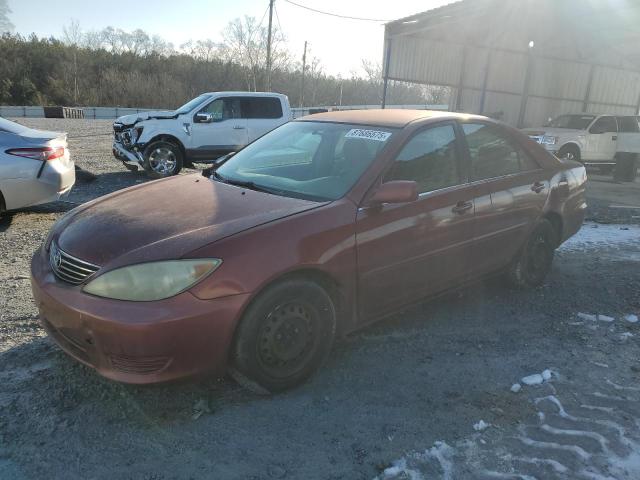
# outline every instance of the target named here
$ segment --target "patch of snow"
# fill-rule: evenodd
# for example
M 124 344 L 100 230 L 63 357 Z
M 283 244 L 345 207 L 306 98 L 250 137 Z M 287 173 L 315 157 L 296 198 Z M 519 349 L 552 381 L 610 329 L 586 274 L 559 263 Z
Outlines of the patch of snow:
M 609 368 L 609 365 L 605 363 L 597 362 L 594 361 L 590 363 L 603 368 Z
M 481 418 L 481 420 L 473 425 L 474 430 L 477 431 L 481 432 L 489 428 L 490 424 L 485 422 Z
M 627 314 L 629 315 L 625 315 L 624 318 L 627 322 L 632 323 L 637 323 L 638 321 L 638 316 L 634 314 Z
M 413 453 L 393 462 L 391 466 L 385 469 L 376 479 L 379 480 L 389 480 L 397 478 L 412 480 L 425 480 L 422 470 L 433 471 L 434 469 L 441 472 L 441 480 L 454 480 L 453 461 L 455 450 L 443 441 L 436 441 L 433 447 L 421 453 Z
M 620 340 L 625 341 L 630 338 L 635 336 L 634 335 L 634 334 L 630 332 L 625 332 L 621 334 L 620 335 Z
M 625 245 L 640 244 L 640 227 L 635 225 L 600 225 L 592 223 L 585 223 L 579 232 L 563 244 L 559 249 L 561 251 L 583 251 L 604 246 L 611 248 L 619 248 Z
M 551 379 L 552 377 L 552 373 L 549 369 L 545 369 L 541 374 L 545 382 Z
M 510 390 L 514 393 L 518 393 L 521 389 L 522 387 L 520 383 L 517 383 L 513 384 Z
M 543 376 L 540 374 L 534 374 L 522 378 L 521 381 L 524 384 L 529 386 L 543 384 L 544 380 Z
M 612 322 L 615 320 L 614 317 L 609 316 L 605 315 L 598 314 L 596 318 L 600 321 L 608 322 Z
M 583 320 L 592 321 L 596 321 L 597 319 L 597 315 L 583 313 L 579 313 L 578 312 L 577 317 Z

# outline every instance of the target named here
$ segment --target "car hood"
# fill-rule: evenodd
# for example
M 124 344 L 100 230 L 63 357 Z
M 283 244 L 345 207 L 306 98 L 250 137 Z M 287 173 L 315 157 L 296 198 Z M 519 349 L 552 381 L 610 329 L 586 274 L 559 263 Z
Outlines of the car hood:
M 177 115 L 175 111 L 149 111 L 145 112 L 141 112 L 134 114 L 127 115 L 116 118 L 116 123 L 120 123 L 124 125 L 132 125 L 138 122 L 150 119 L 150 118 L 157 119 L 171 119 L 176 118 Z
M 94 201 L 71 212 L 58 223 L 52 235 L 62 250 L 79 259 L 101 266 L 115 267 L 139 262 L 181 258 L 198 248 L 242 231 L 288 216 L 318 207 L 321 203 L 263 193 L 213 181 L 198 174 L 194 174 L 157 181 L 123 190 Z
M 542 135 L 561 136 L 565 136 L 569 135 L 574 136 L 580 134 L 584 134 L 583 130 L 549 127 L 542 127 L 538 128 L 531 128 L 523 129 L 522 132 L 527 135 Z

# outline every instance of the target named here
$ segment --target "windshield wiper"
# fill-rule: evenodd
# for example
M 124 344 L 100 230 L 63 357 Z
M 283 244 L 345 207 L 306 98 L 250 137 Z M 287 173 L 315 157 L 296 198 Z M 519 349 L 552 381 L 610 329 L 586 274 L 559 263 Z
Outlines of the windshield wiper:
M 278 195 L 282 195 L 283 191 L 276 189 L 274 189 L 257 184 L 252 181 L 246 181 L 237 179 L 233 179 L 223 176 L 216 171 L 212 173 L 213 178 L 224 183 L 246 188 L 256 191 Z

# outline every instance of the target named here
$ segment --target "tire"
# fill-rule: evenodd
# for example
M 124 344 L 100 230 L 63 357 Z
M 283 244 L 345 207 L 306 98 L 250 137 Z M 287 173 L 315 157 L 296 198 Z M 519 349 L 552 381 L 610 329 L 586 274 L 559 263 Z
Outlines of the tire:
M 581 157 L 579 148 L 574 145 L 566 145 L 561 148 L 558 152 L 558 157 L 562 159 L 572 160 L 577 161 L 581 161 Z
M 324 289 L 314 282 L 302 279 L 292 279 L 277 283 L 269 287 L 256 298 L 247 309 L 236 332 L 230 360 L 230 374 L 238 383 L 257 393 L 276 393 L 298 386 L 313 374 L 321 365 L 330 351 L 335 336 L 336 324 L 336 314 L 333 301 Z
M 529 237 L 526 243 L 510 266 L 507 274 L 507 278 L 510 284 L 520 289 L 536 287 L 542 285 L 548 273 L 550 272 L 557 243 L 557 234 L 552 225 L 548 220 L 544 219 L 539 221 Z
M 176 144 L 165 141 L 157 141 L 148 145 L 143 152 L 144 163 L 144 167 L 148 175 L 153 178 L 163 178 L 175 175 L 179 173 L 183 166 L 183 155 L 181 150 Z

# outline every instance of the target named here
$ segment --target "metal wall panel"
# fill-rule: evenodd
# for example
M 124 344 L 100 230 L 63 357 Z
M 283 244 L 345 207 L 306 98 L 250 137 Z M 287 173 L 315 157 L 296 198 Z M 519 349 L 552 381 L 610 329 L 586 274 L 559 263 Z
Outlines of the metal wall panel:
M 521 95 L 487 92 L 486 95 L 483 114 L 487 115 L 495 113 L 502 112 L 501 120 L 509 124 L 514 125 L 517 123 L 520 110 L 521 100 Z
M 487 65 L 487 59 L 489 54 L 489 50 L 484 48 L 471 47 L 467 47 L 466 60 L 464 70 L 464 86 L 481 89 L 483 87 L 485 72 Z
M 568 62 L 534 57 L 529 88 L 529 95 L 569 99 L 573 99 L 583 101 L 588 89 L 590 65 L 582 63 Z
M 460 77 L 460 69 L 462 58 L 462 46 L 440 42 L 428 41 L 415 37 L 408 36 L 394 38 L 392 42 L 391 57 L 389 67 L 389 77 L 422 83 L 438 85 L 457 85 Z
M 478 90 L 463 89 L 462 93 L 461 106 L 460 111 L 470 113 L 478 113 L 480 112 L 482 92 Z
M 488 90 L 495 90 L 512 93 L 519 94 L 523 91 L 526 72 L 526 56 L 522 54 L 497 51 L 492 51 L 487 86 Z
M 587 112 L 592 113 L 603 113 L 623 115 L 636 115 L 638 110 L 634 107 L 629 107 L 617 106 L 608 104 L 596 103 L 592 103 L 588 105 Z
M 640 73 L 626 71 L 605 67 L 596 67 L 594 71 L 593 81 L 590 94 L 590 101 L 597 103 L 604 103 L 620 105 L 637 105 L 640 94 Z

